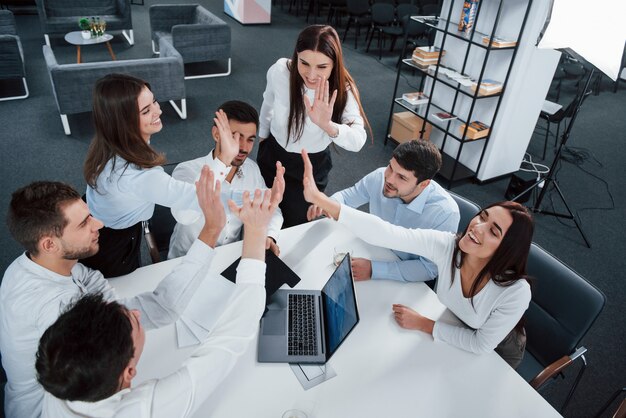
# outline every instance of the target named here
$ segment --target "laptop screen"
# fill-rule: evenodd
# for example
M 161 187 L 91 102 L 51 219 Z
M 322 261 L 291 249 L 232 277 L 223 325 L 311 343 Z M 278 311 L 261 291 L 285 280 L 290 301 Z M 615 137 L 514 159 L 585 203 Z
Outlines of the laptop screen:
M 348 253 L 344 258 L 322 290 L 322 304 L 324 312 L 325 326 L 325 335 L 327 359 L 329 359 L 358 322 L 359 318 L 358 314 L 351 270 L 350 257 Z

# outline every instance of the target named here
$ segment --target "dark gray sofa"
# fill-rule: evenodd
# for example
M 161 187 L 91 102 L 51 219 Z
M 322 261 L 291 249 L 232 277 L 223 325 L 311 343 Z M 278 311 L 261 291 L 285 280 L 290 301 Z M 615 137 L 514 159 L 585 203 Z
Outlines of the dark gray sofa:
M 110 73 L 123 73 L 132 75 L 150 83 L 154 95 L 160 101 L 169 101 L 181 118 L 186 120 L 186 95 L 184 81 L 184 70 L 182 57 L 167 40 L 161 40 L 160 45 L 161 55 L 157 58 L 138 59 L 74 64 L 59 64 L 51 48 L 47 45 L 43 45 L 43 52 L 51 82 L 53 93 L 61 118 L 66 136 L 71 134 L 67 115 L 92 111 L 92 91 L 97 80 Z M 180 108 L 175 104 L 174 100 L 181 100 Z
M 79 31 L 78 20 L 83 17 L 88 18 L 98 16 L 106 21 L 107 27 L 107 32 L 120 30 L 130 45 L 134 45 L 134 38 L 130 0 L 36 0 L 39 17 L 46 44 L 50 46 L 49 34 L 65 34 L 72 31 Z

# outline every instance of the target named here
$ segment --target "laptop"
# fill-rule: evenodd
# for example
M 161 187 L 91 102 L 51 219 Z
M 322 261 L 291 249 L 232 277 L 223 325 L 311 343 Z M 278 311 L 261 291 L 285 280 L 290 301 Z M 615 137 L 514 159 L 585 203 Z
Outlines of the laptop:
M 258 344 L 258 362 L 310 363 L 322 364 L 327 362 L 347 337 L 359 321 L 359 317 L 351 267 L 350 255 L 346 254 L 321 291 L 280 289 L 272 297 L 268 309 L 261 320 Z

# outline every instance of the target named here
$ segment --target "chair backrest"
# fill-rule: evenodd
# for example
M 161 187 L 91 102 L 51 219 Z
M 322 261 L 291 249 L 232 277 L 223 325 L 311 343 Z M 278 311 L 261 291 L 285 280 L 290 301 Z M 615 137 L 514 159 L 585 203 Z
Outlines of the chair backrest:
M 374 3 L 371 7 L 372 22 L 377 25 L 386 25 L 390 24 L 394 21 L 395 17 L 395 13 L 394 6 L 388 3 Z
M 413 4 L 402 3 L 397 6 L 396 11 L 397 16 L 399 20 L 401 20 L 405 17 L 416 16 L 414 15 L 419 15 L 419 7 Z
M 347 0 L 346 3 L 347 7 L 347 11 L 350 15 L 357 16 L 361 16 L 369 13 L 370 6 L 369 4 L 369 0 Z
M 426 4 L 421 7 L 421 11 L 422 15 L 427 16 L 439 16 L 440 12 L 440 6 L 437 4 Z
M 0 10 L 0 35 L 17 35 L 16 26 L 14 16 L 12 12 L 8 10 Z
M 573 353 L 604 307 L 605 297 L 603 293 L 558 259 L 537 245 L 532 243 L 527 264 L 528 274 L 534 278 L 532 285 L 532 298 L 525 316 L 525 326 L 527 334 L 527 350 L 545 367 L 561 357 Z
M 460 214 L 460 219 L 457 231 L 457 233 L 463 233 L 465 229 L 473 217 L 480 212 L 480 206 L 474 202 L 459 195 L 449 191 L 448 192 L 458 205 Z
M 91 0 L 39 0 L 43 5 L 47 17 L 88 16 L 86 17 L 93 16 L 114 15 L 119 13 L 118 6 L 118 2 L 115 0 L 100 0 L 95 2 Z

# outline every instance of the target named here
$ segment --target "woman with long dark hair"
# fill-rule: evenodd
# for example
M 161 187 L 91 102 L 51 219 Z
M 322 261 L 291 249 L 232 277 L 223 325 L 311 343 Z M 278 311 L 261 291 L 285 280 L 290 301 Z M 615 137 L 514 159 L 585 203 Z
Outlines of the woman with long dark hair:
M 515 202 L 499 202 L 484 208 L 471 221 L 462 235 L 434 230 L 404 228 L 390 224 L 377 217 L 340 204 L 326 196 L 316 188 L 311 163 L 303 150 L 305 171 L 303 184 L 305 200 L 319 207 L 350 230 L 358 237 L 373 245 L 421 255 L 436 263 L 439 272 L 436 287 L 439 300 L 467 326 L 449 324 L 442 321 L 434 321 L 403 305 L 391 305 L 395 319 L 403 328 L 419 330 L 431 334 L 434 338 L 471 352 L 482 353 L 496 349 L 514 368 L 521 360 L 525 343 L 525 336 L 520 321 L 530 302 L 531 292 L 526 273 L 526 265 L 534 228 L 532 217 L 525 207 Z
M 279 160 L 286 166 L 285 180 L 286 184 L 285 196 L 280 206 L 284 217 L 284 227 L 296 225 L 307 221 L 306 214 L 308 207 L 302 196 L 302 183 L 303 169 L 300 153 L 302 149 L 311 150 L 310 157 L 315 170 L 315 180 L 318 188 L 324 191 L 332 165 L 329 145 L 334 144 L 349 151 L 359 151 L 365 143 L 367 136 L 364 125 L 369 125 L 361 104 L 357 86 L 344 65 L 341 43 L 335 30 L 331 26 L 313 25 L 306 28 L 300 33 L 291 59 L 281 58 L 267 71 L 267 83 L 260 115 L 259 135 L 260 139 L 257 161 L 267 184 L 272 181 L 275 162 Z
M 94 89 L 93 112 L 95 135 L 90 145 L 84 165 L 84 176 L 88 186 L 86 194 L 87 202 L 92 215 L 103 222 L 105 227 L 100 230 L 100 249 L 98 254 L 80 261 L 89 267 L 100 270 L 105 277 L 112 277 L 130 273 L 140 266 L 140 246 L 142 234 L 141 222 L 151 218 L 156 203 L 170 208 L 189 209 L 178 221 L 182 223 L 193 223 L 200 215 L 194 184 L 176 180 L 163 171 L 161 166 L 165 161 L 165 156 L 152 148 L 150 144 L 151 136 L 162 129 L 161 110 L 147 82 L 128 75 L 112 74 L 99 79 Z M 226 115 L 220 110 L 216 115 L 215 122 L 220 130 L 221 152 L 210 167 L 214 171 L 216 180 L 222 181 L 232 160 L 238 152 L 238 140 L 231 132 Z

